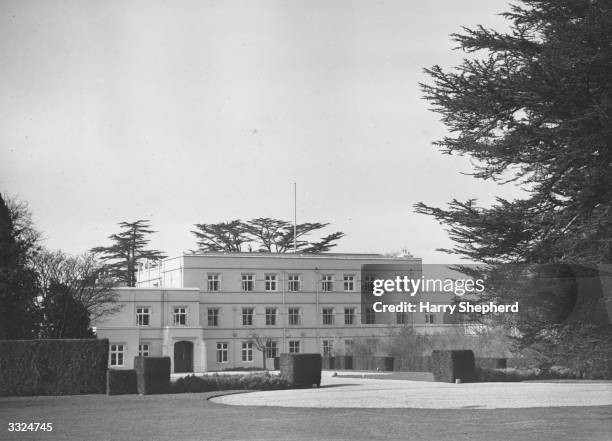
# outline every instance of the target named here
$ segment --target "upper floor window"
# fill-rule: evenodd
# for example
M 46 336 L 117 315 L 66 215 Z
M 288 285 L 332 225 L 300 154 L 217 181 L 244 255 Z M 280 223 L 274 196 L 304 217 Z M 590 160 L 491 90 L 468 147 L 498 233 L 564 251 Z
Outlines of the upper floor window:
M 344 324 L 347 325 L 354 325 L 355 323 L 355 308 L 345 308 L 344 311 Z
M 253 314 L 254 308 L 242 308 L 242 325 L 245 326 L 249 326 L 253 325 Z
M 276 291 L 277 289 L 277 275 L 275 274 L 266 274 L 265 277 L 265 291 Z
M 288 291 L 295 292 L 299 291 L 300 289 L 300 278 L 298 274 L 290 274 L 288 277 Z
M 207 315 L 207 320 L 208 326 L 213 327 L 219 326 L 219 308 L 208 308 Z
M 110 345 L 110 366 L 120 367 L 124 365 L 124 360 L 125 344 L 118 344 L 114 343 Z
M 333 290 L 333 276 L 331 275 L 323 275 L 321 281 L 321 291 L 325 292 L 329 292 Z
M 150 308 L 148 307 L 137 307 L 136 310 L 136 324 L 139 326 L 146 326 L 150 325 Z
M 300 325 L 301 324 L 300 315 L 300 308 L 288 308 L 288 321 L 290 326 Z
M 367 307 L 365 313 L 365 323 L 368 324 L 375 324 L 376 320 L 375 319 L 375 312 L 373 308 L 374 307 Z
M 187 308 L 185 307 L 174 307 L 173 312 L 173 323 L 175 326 L 180 325 L 186 325 L 187 323 Z
M 253 291 L 254 289 L 254 275 L 252 274 L 242 274 L 241 281 L 241 283 L 242 291 L 247 292 Z
M 344 275 L 343 278 L 343 285 L 344 291 L 354 291 L 354 282 L 355 276 L 353 275 Z
M 334 323 L 334 319 L 333 308 L 323 308 L 322 313 L 323 325 L 333 325 Z
M 214 274 L 208 274 L 207 284 L 208 290 L 209 291 L 213 292 L 221 290 L 220 289 L 220 274 L 216 273 L 212 273 Z
M 275 308 L 266 308 L 265 313 L 266 326 L 267 325 L 276 325 L 277 319 L 276 321 L 277 313 L 277 309 Z

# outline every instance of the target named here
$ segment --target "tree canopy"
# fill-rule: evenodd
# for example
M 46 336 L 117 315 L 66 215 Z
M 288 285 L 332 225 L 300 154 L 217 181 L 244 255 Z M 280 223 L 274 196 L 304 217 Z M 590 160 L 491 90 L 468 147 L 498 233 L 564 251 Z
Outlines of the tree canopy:
M 90 250 L 96 254 L 100 254 L 100 258 L 106 263 L 108 274 L 127 286 L 132 287 L 136 285 L 136 278 L 137 264 L 139 260 L 159 260 L 166 257 L 164 253 L 160 251 L 146 248 L 150 240 L 148 236 L 156 231 L 152 230 L 148 220 L 139 220 L 132 222 L 121 222 L 118 224 L 123 231 L 109 236 L 113 245 L 96 247 Z
M 248 221 L 235 220 L 213 224 L 195 224 L 196 229 L 191 232 L 196 236 L 198 251 L 205 252 L 217 251 L 234 252 L 250 251 L 283 253 L 294 251 L 294 227 L 291 222 L 270 218 L 256 218 Z M 303 223 L 296 226 L 296 251 L 304 253 L 311 253 L 326 252 L 337 245 L 337 241 L 345 235 L 341 232 L 335 232 L 313 241 L 305 239 L 307 236 L 328 226 L 330 223 Z
M 430 83 L 421 85 L 426 98 L 441 117 L 450 134 L 434 144 L 445 154 L 470 156 L 473 161 L 475 178 L 522 186 L 525 195 L 513 200 L 499 198 L 489 207 L 479 206 L 476 199 L 452 200 L 444 209 L 420 203 L 415 206 L 417 212 L 432 216 L 446 226 L 454 246 L 446 251 L 486 265 L 472 274 L 487 277 L 488 300 L 520 299 L 533 314 L 512 321 L 520 346 L 528 346 L 553 359 L 567 361 L 568 357 L 582 358 L 583 366 L 600 357 L 608 357 L 612 346 L 610 323 L 596 323 L 592 316 L 565 320 L 567 309 L 572 312 L 574 298 L 556 298 L 545 280 L 564 281 L 568 267 L 572 277 L 590 278 L 597 264 L 612 262 L 612 2 L 600 0 L 525 0 L 502 15 L 509 21 L 510 31 L 502 32 L 478 26 L 451 37 L 468 56 L 461 64 L 448 70 L 437 66 L 424 70 L 432 78 Z M 582 304 L 584 311 L 605 310 L 600 296 Z M 509 268 L 504 263 L 522 263 L 528 267 Z M 541 268 L 528 265 L 549 263 L 562 265 Z M 516 282 L 517 273 L 522 277 L 520 287 Z

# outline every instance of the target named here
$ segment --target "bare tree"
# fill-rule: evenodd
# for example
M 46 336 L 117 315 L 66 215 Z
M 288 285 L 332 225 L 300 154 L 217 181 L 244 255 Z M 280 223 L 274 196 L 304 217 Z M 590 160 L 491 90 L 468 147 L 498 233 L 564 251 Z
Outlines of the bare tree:
M 263 356 L 263 369 L 265 370 L 267 369 L 266 365 L 266 361 L 267 355 L 266 353 L 271 344 L 274 340 L 273 338 L 260 335 L 254 332 L 249 334 L 248 343 L 252 344 L 254 348 L 261 352 Z

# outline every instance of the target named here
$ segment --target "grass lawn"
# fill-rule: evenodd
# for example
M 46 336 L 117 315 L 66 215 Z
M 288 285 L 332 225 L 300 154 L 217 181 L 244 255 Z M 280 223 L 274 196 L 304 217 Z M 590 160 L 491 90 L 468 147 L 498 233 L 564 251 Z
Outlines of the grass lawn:
M 198 394 L 106 396 L 102 395 L 48 397 L 22 397 L 0 398 L 1 440 L 242 440 L 472 440 L 476 441 L 517 440 L 559 441 L 564 440 L 610 440 L 612 435 L 612 406 L 481 410 L 364 409 L 330 409 L 227 406 L 210 402 L 206 399 L 219 392 Z M 23 433 L 7 432 L 8 421 L 17 422 L 53 422 L 54 432 Z

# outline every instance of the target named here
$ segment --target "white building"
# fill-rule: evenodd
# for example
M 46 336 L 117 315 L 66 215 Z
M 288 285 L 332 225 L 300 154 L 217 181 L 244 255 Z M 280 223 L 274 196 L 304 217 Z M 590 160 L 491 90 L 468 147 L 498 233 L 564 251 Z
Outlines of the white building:
M 371 277 L 371 268 L 392 268 L 395 273 L 421 278 L 422 266 L 421 259 L 410 257 L 388 257 L 372 254 L 207 253 L 203 254 L 188 254 L 164 260 L 156 266 L 142 266 L 138 273 L 138 287 L 118 289 L 121 311 L 97 324 L 97 336 L 110 340 L 110 366 L 117 368 L 132 368 L 135 355 L 170 356 L 172 360 L 172 372 L 197 372 L 263 366 L 262 354 L 250 340 L 255 336 L 266 341 L 267 366 L 272 366 L 273 358 L 284 352 L 319 352 L 323 354 L 350 353 L 352 344 L 358 339 L 382 339 L 400 327 L 411 326 L 418 332 L 436 332 L 452 326 L 442 313 L 375 313 L 362 303 L 361 291 Z M 386 301 L 412 300 L 405 294 L 396 293 Z M 433 295 L 432 300 L 441 301 Z

